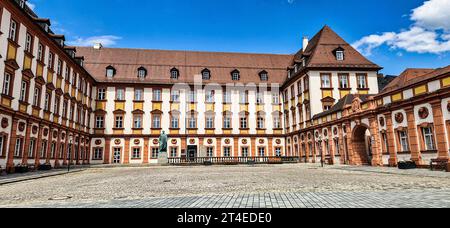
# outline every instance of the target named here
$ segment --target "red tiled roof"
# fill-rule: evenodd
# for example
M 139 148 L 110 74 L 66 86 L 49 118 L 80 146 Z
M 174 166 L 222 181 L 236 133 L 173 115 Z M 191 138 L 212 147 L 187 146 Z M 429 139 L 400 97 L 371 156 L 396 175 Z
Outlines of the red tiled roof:
M 306 67 L 325 67 L 360 68 L 381 69 L 381 67 L 367 59 L 337 34 L 328 26 L 326 26 L 320 30 L 310 41 L 305 51 L 299 51 L 295 56 L 295 61 L 300 61 L 305 56 L 307 60 Z M 335 54 L 335 50 L 341 47 L 344 51 L 345 57 L 343 61 L 337 61 Z
M 206 68 L 211 71 L 211 80 L 207 82 L 223 84 L 232 83 L 231 76 L 231 72 L 236 69 L 240 71 L 241 79 L 238 83 L 277 83 L 282 84 L 287 77 L 286 68 L 293 59 L 293 55 L 257 54 L 231 53 L 207 52 L 182 51 L 147 50 L 137 49 L 104 48 L 98 49 L 83 47 L 77 47 L 77 54 L 85 57 L 84 65 L 88 72 L 96 79 L 101 82 L 138 83 L 172 84 L 175 83 L 193 83 L 195 75 L 200 75 L 202 70 Z M 114 78 L 109 81 L 106 77 L 106 67 L 112 65 L 116 70 L 116 74 Z M 141 67 L 147 68 L 148 74 L 145 80 L 139 80 L 137 71 Z M 177 68 L 180 73 L 179 80 L 170 80 L 170 69 Z M 262 82 L 259 77 L 259 73 L 264 70 L 267 71 L 269 76 L 269 82 Z
M 450 65 L 448 66 L 443 68 L 433 69 L 407 69 L 399 76 L 392 81 L 380 94 L 381 95 L 405 88 L 414 84 L 419 83 L 447 73 L 450 73 Z

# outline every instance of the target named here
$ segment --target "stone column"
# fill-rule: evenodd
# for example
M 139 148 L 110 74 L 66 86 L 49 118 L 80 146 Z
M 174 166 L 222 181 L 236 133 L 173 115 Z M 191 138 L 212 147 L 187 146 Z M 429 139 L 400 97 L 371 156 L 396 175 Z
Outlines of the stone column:
M 63 165 L 68 165 L 68 159 L 67 154 L 68 156 L 69 140 L 69 133 L 66 129 L 65 134 L 65 142 L 64 146 L 63 161 Z
M 50 154 L 51 156 L 51 146 L 53 142 L 53 132 L 54 128 L 53 127 L 49 127 L 49 131 L 48 138 L 46 154 L 46 163 L 50 163 L 51 158 Z
M 144 147 L 143 162 L 144 164 L 148 164 L 149 162 L 149 138 L 145 138 L 144 141 Z
M 438 157 L 441 159 L 448 159 L 449 148 L 448 145 L 446 133 L 445 126 L 442 109 L 441 101 L 440 99 L 432 102 L 431 102 L 434 121 L 434 127 L 435 131 L 437 148 L 438 152 Z
M 23 164 L 27 164 L 28 162 L 28 157 L 30 142 L 31 128 L 32 124 L 31 122 L 27 122 L 26 125 L 26 132 L 24 146 L 22 162 Z
M 268 138 L 268 156 L 271 157 L 275 157 L 275 154 L 273 146 L 273 138 Z
M 89 166 L 91 159 L 91 151 L 92 139 L 88 138 L 87 141 L 88 139 L 88 144 L 86 146 L 86 164 L 88 164 Z
M 217 141 L 216 144 L 217 144 L 216 149 L 216 157 L 221 157 L 222 141 L 221 141 L 222 139 L 221 138 L 217 138 L 216 141 Z
M 126 138 L 123 140 L 125 140 L 124 157 L 123 164 L 129 164 L 130 162 L 130 138 Z
M 417 133 L 417 129 L 415 119 L 414 112 L 414 108 L 415 107 L 411 106 L 405 109 L 407 117 L 408 127 L 408 132 L 410 147 L 412 161 L 416 162 L 416 164 L 421 164 L 422 160 L 420 151 L 419 140 Z
M 14 167 L 14 153 L 17 137 L 18 119 L 17 119 L 13 117 L 12 120 L 12 126 L 10 134 L 9 148 L 7 158 L 7 164 L 6 166 L 7 172 L 11 172 Z
M 339 148 L 340 152 L 339 153 L 341 157 L 340 160 L 341 160 L 341 164 L 346 164 L 347 154 L 346 156 L 345 147 L 345 143 L 343 130 L 342 125 L 340 125 L 338 126 L 339 142 Z
M 110 164 L 110 160 L 111 154 L 110 155 L 111 147 L 111 139 L 109 138 L 105 138 L 105 147 L 104 160 L 104 164 Z
M 59 157 L 61 144 L 61 132 L 62 131 L 58 130 L 56 147 L 55 150 L 55 162 L 54 167 L 58 167 L 60 166 L 59 161 L 61 158 Z
M 388 142 L 387 148 L 389 152 L 390 157 L 389 160 L 389 166 L 395 167 L 398 163 L 398 160 L 396 146 L 395 135 L 393 127 L 392 114 L 389 112 L 384 114 L 385 118 L 386 130 L 387 144 Z
M 372 166 L 383 166 L 382 155 L 382 151 L 380 142 L 379 129 L 378 122 L 376 116 L 371 116 L 373 117 L 369 117 L 370 128 L 371 136 L 371 141 L 373 138 L 372 147 Z
M 256 138 L 251 138 L 251 144 L 250 157 L 258 157 L 256 150 Z
M 35 148 L 36 148 L 35 165 L 37 168 L 40 164 L 40 152 L 42 148 L 42 143 L 43 125 L 40 124 L 39 127 L 38 131 L 38 135 L 37 144 Z
M 335 154 L 336 154 L 333 135 L 333 130 L 331 126 L 329 126 L 328 129 L 328 138 L 329 142 L 330 154 L 331 163 L 334 164 L 335 164 Z
M 80 165 L 81 163 L 80 164 L 80 159 L 82 159 L 81 156 L 81 135 L 78 135 L 78 146 L 77 144 L 78 149 L 77 153 L 78 155 L 76 161 L 76 165 Z
M 352 165 L 353 163 L 354 165 L 353 156 L 353 152 L 352 135 L 351 122 L 347 122 L 345 127 L 346 127 L 347 145 L 346 144 L 347 150 L 347 155 L 348 163 Z

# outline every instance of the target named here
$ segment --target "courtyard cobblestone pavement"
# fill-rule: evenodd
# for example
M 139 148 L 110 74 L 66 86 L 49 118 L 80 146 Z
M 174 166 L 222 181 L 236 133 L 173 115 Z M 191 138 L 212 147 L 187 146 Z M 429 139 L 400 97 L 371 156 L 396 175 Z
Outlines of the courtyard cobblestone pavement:
M 255 166 L 171 167 L 113 168 L 93 168 L 82 172 L 4 185 L 0 187 L 0 207 L 89 207 L 188 208 L 309 208 L 336 207 L 340 208 L 413 207 L 437 207 L 450 208 L 450 173 L 421 170 L 405 171 L 389 168 L 334 166 L 322 168 L 312 164 L 291 164 L 293 165 Z

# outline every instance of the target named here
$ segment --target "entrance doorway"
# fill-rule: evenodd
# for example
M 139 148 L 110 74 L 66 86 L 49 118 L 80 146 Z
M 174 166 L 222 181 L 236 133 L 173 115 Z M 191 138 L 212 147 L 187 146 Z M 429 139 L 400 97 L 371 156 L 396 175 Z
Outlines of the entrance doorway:
M 187 152 L 187 156 L 188 160 L 195 160 L 197 158 L 198 148 L 197 146 L 188 146 Z
M 372 139 L 370 132 L 367 127 L 360 125 L 362 126 L 356 126 L 353 133 L 352 142 L 353 152 L 354 150 L 352 162 L 355 165 L 371 165 L 372 159 Z
M 113 159 L 113 164 L 120 164 L 121 162 L 121 148 L 114 148 Z

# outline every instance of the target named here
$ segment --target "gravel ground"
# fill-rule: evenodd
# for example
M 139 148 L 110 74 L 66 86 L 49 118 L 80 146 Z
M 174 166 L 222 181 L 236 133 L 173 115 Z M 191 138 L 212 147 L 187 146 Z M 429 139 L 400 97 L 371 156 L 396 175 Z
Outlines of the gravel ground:
M 82 172 L 0 186 L 0 206 L 25 205 L 48 203 L 52 198 L 56 201 L 67 200 L 78 203 L 87 203 L 116 200 L 132 200 L 167 197 L 210 196 L 228 194 L 244 194 L 306 192 L 324 193 L 341 192 L 428 191 L 450 191 L 450 176 L 445 173 L 434 176 L 421 175 L 417 173 L 405 175 L 394 173 L 378 173 L 372 167 L 371 170 L 342 168 L 336 167 L 322 169 L 313 165 L 295 164 L 293 165 L 263 166 L 250 167 L 246 166 L 181 167 L 112 168 L 98 169 L 91 169 Z

